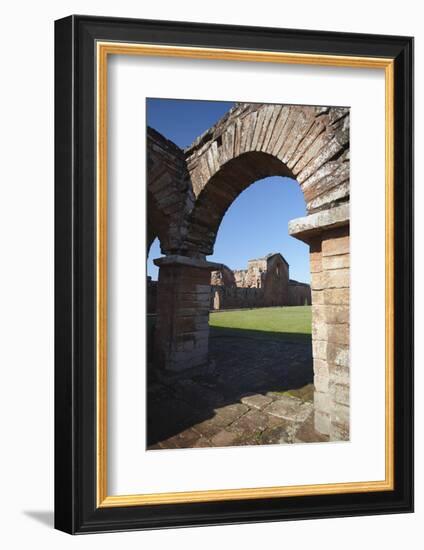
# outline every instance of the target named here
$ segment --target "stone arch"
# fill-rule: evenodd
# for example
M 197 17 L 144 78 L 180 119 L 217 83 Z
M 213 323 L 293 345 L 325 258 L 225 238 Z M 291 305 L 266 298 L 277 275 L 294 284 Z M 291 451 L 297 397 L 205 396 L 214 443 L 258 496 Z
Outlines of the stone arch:
M 239 193 L 256 180 L 273 175 L 283 175 L 297 180 L 303 192 L 308 215 L 349 201 L 349 109 L 344 108 L 283 105 L 239 104 L 213 127 L 201 136 L 185 151 L 187 164 L 195 200 L 189 219 L 189 226 L 186 244 L 188 250 L 194 251 L 198 247 L 203 254 L 211 254 L 211 243 L 224 213 Z
M 147 131 L 147 200 L 148 204 L 147 211 L 147 246 L 148 250 L 156 235 L 160 239 L 162 252 L 166 255 L 180 250 L 181 236 L 184 232 L 185 218 L 185 212 L 191 209 L 194 202 L 190 181 L 190 177 L 187 170 L 184 153 L 179 147 L 155 130 L 149 127 Z
M 187 251 L 196 251 L 204 255 L 212 255 L 217 234 L 222 220 L 226 212 L 238 196 L 248 187 L 257 181 L 270 176 L 280 176 L 293 177 L 291 171 L 277 158 L 260 151 L 245 152 L 236 157 L 227 161 L 222 167 L 213 174 L 210 179 L 197 196 L 194 206 L 188 220 L 188 230 L 186 241 Z
M 168 221 L 164 213 L 159 208 L 153 196 L 148 189 L 147 194 L 147 202 L 148 206 L 147 211 L 147 226 L 146 249 L 146 256 L 148 256 L 152 244 L 157 237 L 158 239 L 162 250 L 167 249 L 167 237 L 169 229 Z M 162 245 L 163 242 L 165 246 Z
M 238 104 L 184 151 L 153 130 L 148 137 L 148 186 L 160 210 L 169 222 L 163 252 L 166 256 L 154 262 L 160 267 L 156 343 L 157 356 L 161 371 L 175 376 L 208 367 L 208 322 L 210 298 L 210 272 L 223 269 L 222 265 L 205 261 L 205 256 L 212 253 L 217 231 L 227 208 L 248 185 L 267 176 L 280 175 L 293 177 L 301 187 L 305 200 L 307 215 L 289 223 L 289 233 L 310 245 L 311 285 L 313 319 L 312 334 L 315 396 L 314 401 L 315 429 L 334 440 L 347 439 L 349 435 L 349 118 L 349 108 L 253 104 Z M 294 296 L 303 291 L 306 300 L 309 295 L 294 281 L 288 281 Z

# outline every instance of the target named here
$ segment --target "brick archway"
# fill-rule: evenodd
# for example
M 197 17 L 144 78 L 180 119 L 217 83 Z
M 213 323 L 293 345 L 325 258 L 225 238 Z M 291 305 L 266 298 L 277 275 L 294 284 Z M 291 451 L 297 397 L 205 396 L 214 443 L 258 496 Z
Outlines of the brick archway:
M 293 177 L 299 183 L 305 199 L 307 215 L 289 223 L 289 233 L 310 245 L 313 322 L 312 326 L 315 398 L 315 428 L 335 440 L 348 439 L 349 397 L 349 161 L 349 110 L 344 108 L 250 104 L 239 104 L 183 152 L 156 132 L 148 148 L 154 145 L 155 173 L 163 174 L 172 165 L 174 177 L 167 184 L 153 185 L 149 167 L 149 191 L 153 193 L 157 204 L 168 208 L 167 244 L 162 251 L 167 255 L 155 261 L 160 268 L 157 317 L 156 351 L 158 362 L 164 372 L 179 374 L 206 367 L 208 363 L 208 328 L 210 271 L 223 268 L 220 264 L 209 263 L 204 258 L 212 252 L 218 229 L 225 212 L 239 194 L 250 184 L 267 176 L 280 175 Z

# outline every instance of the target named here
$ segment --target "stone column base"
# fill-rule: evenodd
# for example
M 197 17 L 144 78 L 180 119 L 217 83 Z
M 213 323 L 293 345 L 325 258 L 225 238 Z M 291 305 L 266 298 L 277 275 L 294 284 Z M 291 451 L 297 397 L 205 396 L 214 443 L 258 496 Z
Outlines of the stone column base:
M 157 315 L 153 361 L 158 376 L 173 377 L 187 376 L 195 372 L 207 372 L 210 368 L 208 357 L 210 289 L 210 271 L 222 268 L 221 264 L 214 263 L 199 259 L 174 255 L 153 260 L 155 264 L 160 267 L 157 302 Z

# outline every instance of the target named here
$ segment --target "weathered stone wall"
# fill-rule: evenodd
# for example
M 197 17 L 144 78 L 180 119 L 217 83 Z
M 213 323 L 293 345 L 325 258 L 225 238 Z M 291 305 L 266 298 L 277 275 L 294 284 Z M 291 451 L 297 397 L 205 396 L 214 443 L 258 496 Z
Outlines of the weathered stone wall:
M 288 286 L 288 300 L 270 304 L 265 298 L 264 288 L 258 288 L 254 287 L 250 288 L 236 287 L 235 286 L 211 285 L 211 293 L 210 306 L 211 310 L 230 309 L 257 308 L 276 306 L 298 306 L 311 305 L 311 289 L 309 285 L 293 281 L 289 281 Z
M 251 288 L 216 286 L 211 286 L 210 308 L 214 310 L 231 309 L 257 308 L 262 307 L 266 307 L 264 299 L 264 288 Z
M 293 280 L 289 280 L 288 287 L 288 305 L 293 306 L 298 306 L 311 305 L 311 289 L 310 285 Z

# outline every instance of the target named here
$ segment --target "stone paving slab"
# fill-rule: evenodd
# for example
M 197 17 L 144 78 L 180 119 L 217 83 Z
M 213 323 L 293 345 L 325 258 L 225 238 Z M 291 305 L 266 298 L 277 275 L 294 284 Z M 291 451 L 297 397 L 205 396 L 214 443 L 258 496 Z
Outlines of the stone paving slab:
M 195 424 L 179 433 L 163 440 L 157 444 L 150 445 L 148 449 L 173 449 L 207 447 L 221 447 L 239 445 L 260 445 L 315 441 L 321 442 L 329 439 L 315 432 L 313 424 L 313 404 L 287 395 L 274 395 L 273 399 L 255 393 L 242 403 L 237 403 L 218 408 L 211 417 Z M 254 407 L 260 403 L 265 407 L 261 410 Z
M 300 399 L 286 395 L 282 395 L 280 398 L 275 400 L 263 410 L 265 412 L 283 419 L 295 422 L 304 422 L 312 412 L 313 408 L 313 404 L 309 402 L 305 402 Z
M 268 424 L 269 415 L 263 413 L 255 409 L 251 409 L 228 427 L 228 431 L 236 432 L 241 435 L 246 434 L 252 434 L 256 432 L 261 432 L 265 430 Z
M 222 425 L 214 421 L 214 418 L 212 418 L 196 424 L 192 427 L 198 434 L 209 439 L 210 439 L 222 430 Z
M 293 438 L 291 423 L 288 421 L 280 420 L 279 425 L 266 429 L 261 435 L 261 444 L 274 444 L 291 443 Z
M 192 446 L 197 442 L 200 437 L 199 433 L 195 431 L 191 428 L 186 430 L 161 442 L 158 444 L 159 448 L 188 448 Z
M 273 397 L 266 396 L 259 394 L 251 394 L 253 395 L 246 396 L 241 399 L 241 402 L 251 408 L 262 409 L 268 405 L 273 401 Z
M 313 402 L 314 398 L 314 386 L 313 384 L 309 384 L 307 385 L 297 389 L 291 389 L 286 392 L 286 394 L 300 399 L 303 401 L 308 401 Z
M 246 445 L 288 444 L 297 442 L 322 441 L 322 437 L 313 430 L 313 410 L 312 357 L 310 340 L 295 342 L 287 342 L 267 336 L 259 339 L 230 335 L 230 337 L 210 338 L 211 357 L 215 364 L 215 370 L 184 380 L 177 380 L 167 383 L 163 380 L 149 384 L 147 413 L 148 450 L 220 447 Z
M 230 432 L 227 430 L 222 430 L 216 434 L 211 440 L 212 446 L 219 447 L 232 446 L 237 444 L 239 436 L 238 432 Z
M 222 427 L 228 426 L 230 424 L 235 421 L 249 410 L 249 406 L 243 403 L 234 403 L 236 404 L 229 405 L 216 409 L 216 415 L 213 420 L 213 422 Z
M 198 439 L 190 448 L 209 448 L 212 446 L 210 440 L 206 438 L 202 437 Z

